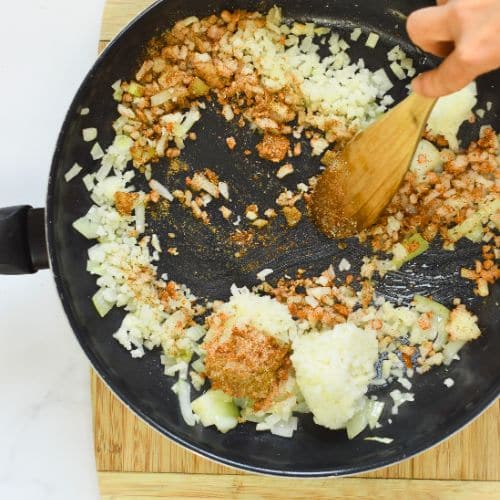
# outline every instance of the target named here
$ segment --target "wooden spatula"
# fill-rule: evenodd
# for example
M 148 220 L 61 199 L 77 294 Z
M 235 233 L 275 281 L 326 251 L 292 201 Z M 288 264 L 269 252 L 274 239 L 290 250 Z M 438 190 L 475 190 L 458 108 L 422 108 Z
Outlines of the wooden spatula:
M 347 237 L 374 223 L 395 194 L 410 164 L 430 113 L 437 99 L 423 97 L 417 94 L 412 94 L 351 140 L 319 178 L 311 199 L 309 207 L 313 219 L 320 230 L 330 237 Z

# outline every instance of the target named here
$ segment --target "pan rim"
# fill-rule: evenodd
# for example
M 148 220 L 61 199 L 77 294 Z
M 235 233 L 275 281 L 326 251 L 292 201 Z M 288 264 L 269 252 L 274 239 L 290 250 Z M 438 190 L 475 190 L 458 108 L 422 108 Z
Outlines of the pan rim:
M 188 450 L 213 461 L 236 469 L 270 476 L 304 478 L 342 477 L 363 473 L 390 466 L 413 457 L 436 446 L 458 432 L 474 420 L 496 401 L 500 393 L 500 380 L 481 397 L 470 410 L 466 410 L 462 416 L 457 418 L 438 439 L 430 439 L 414 448 L 409 455 L 401 451 L 397 459 L 374 459 L 358 466 L 329 468 L 318 470 L 283 470 L 239 462 L 214 453 L 192 440 L 185 439 L 158 423 L 144 412 L 138 404 L 128 401 L 124 393 L 112 379 L 108 372 L 107 366 L 101 364 L 91 348 L 85 341 L 85 337 L 80 330 L 80 326 L 73 314 L 70 300 L 60 270 L 56 249 L 56 238 L 54 228 L 55 178 L 59 163 L 59 157 L 64 145 L 66 131 L 81 101 L 81 97 L 93 75 L 106 63 L 108 54 L 128 32 L 132 26 L 138 23 L 166 0 L 158 0 L 140 13 L 117 34 L 98 57 L 82 81 L 68 109 L 59 133 L 50 168 L 46 200 L 45 224 L 50 264 L 60 300 L 74 334 L 94 370 L 105 384 L 110 388 L 123 404 L 142 420 L 166 437 Z

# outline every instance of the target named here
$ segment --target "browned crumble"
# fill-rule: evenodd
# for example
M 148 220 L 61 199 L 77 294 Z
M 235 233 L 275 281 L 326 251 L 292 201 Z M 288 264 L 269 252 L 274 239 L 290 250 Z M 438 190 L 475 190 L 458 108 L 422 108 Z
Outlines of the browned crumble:
M 489 195 L 500 193 L 500 169 L 496 156 L 498 141 L 496 134 L 491 128 L 486 128 L 479 140 L 470 144 L 465 152 L 456 154 L 448 150 L 448 158 L 444 163 L 442 172 L 428 172 L 423 181 L 418 182 L 415 174 L 411 172 L 407 173 L 397 193 L 377 223 L 360 234 L 361 241 L 369 239 L 375 251 L 389 251 L 395 243 L 400 242 L 415 232 L 419 232 L 430 243 L 439 233 L 445 243 L 449 242 L 448 229 L 462 222 L 469 216 L 476 212 L 480 203 Z M 395 218 L 399 223 L 399 229 L 389 231 L 389 217 Z
M 122 215 L 128 216 L 131 215 L 135 203 L 139 196 L 139 194 L 137 193 L 122 192 L 118 191 L 114 195 L 115 206 L 118 212 Z
M 289 206 L 285 206 L 282 210 L 285 217 L 287 223 L 289 227 L 295 227 L 300 221 L 302 217 L 302 213 L 294 206 L 290 207 Z
M 351 289 L 340 288 L 334 284 L 334 275 L 330 269 L 322 273 L 320 277 L 314 278 L 280 279 L 275 288 L 266 283 L 259 285 L 258 289 L 274 297 L 280 302 L 287 306 L 292 317 L 299 320 L 307 320 L 313 328 L 329 328 L 346 321 L 351 309 L 345 302 L 347 296 L 354 296 L 355 292 Z
M 265 133 L 261 142 L 256 145 L 259 156 L 264 159 L 277 163 L 283 160 L 287 155 L 290 145 L 290 141 L 285 135 L 277 135 L 269 133 Z
M 239 246 L 246 246 L 252 243 L 252 242 L 254 238 L 254 233 L 249 230 L 245 230 L 247 231 L 237 229 L 237 230 L 230 235 L 230 240 L 235 244 Z
M 461 268 L 460 273 L 461 277 L 475 282 L 476 286 L 474 293 L 479 296 L 484 297 L 489 295 L 489 285 L 495 283 L 496 280 L 500 279 L 500 270 L 497 263 L 495 263 L 495 248 L 500 248 L 500 236 L 496 236 L 494 240 L 495 245 L 482 245 L 482 261 L 476 259 L 474 269 Z

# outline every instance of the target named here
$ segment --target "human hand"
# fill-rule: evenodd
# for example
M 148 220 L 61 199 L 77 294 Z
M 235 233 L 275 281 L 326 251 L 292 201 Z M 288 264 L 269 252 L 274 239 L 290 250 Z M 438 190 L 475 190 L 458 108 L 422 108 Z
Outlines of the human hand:
M 500 67 L 500 0 L 437 0 L 437 6 L 425 8 L 413 12 L 407 19 L 407 31 L 412 41 L 425 51 L 444 58 L 443 62 L 437 68 L 417 76 L 412 83 L 414 91 L 424 96 L 439 97 L 459 90 L 464 87 L 479 75 Z

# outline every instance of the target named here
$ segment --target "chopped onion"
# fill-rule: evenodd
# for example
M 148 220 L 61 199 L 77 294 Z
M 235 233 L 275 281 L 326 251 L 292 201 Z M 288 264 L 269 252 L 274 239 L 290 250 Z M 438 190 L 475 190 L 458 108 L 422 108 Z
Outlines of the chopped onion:
M 350 48 L 349 44 L 345 41 L 346 40 L 340 39 L 338 44 L 340 49 L 343 51 L 348 50 L 346 49 Z
M 195 324 L 195 325 L 186 329 L 186 336 L 192 340 L 196 342 L 200 340 L 205 334 L 206 333 L 204 328 L 200 325 L 199 324 Z
M 383 106 L 388 106 L 392 105 L 395 101 L 393 97 L 387 94 L 382 99 L 380 103 Z
M 452 341 L 447 343 L 443 348 L 444 364 L 449 366 L 453 360 L 460 350 L 465 344 L 467 342 L 459 340 L 455 340 L 457 341 Z
M 95 223 L 89 220 L 88 216 L 85 216 L 78 219 L 72 224 L 73 228 L 82 234 L 85 238 L 90 239 L 94 239 L 98 237 L 98 233 L 97 230 L 99 226 Z
M 200 391 L 205 383 L 205 377 L 194 371 L 190 371 L 189 375 L 190 375 L 191 384 L 192 384 L 195 389 L 195 390 Z
M 129 85 L 128 92 L 130 94 L 134 96 L 135 97 L 142 97 L 144 93 L 144 87 L 133 80 Z
M 193 412 L 191 407 L 190 394 L 190 384 L 186 380 L 180 379 L 172 387 L 172 391 L 177 394 L 178 397 L 181 414 L 186 424 L 190 426 L 194 426 L 198 420 L 196 416 Z
M 196 359 L 191 365 L 192 369 L 199 373 L 201 373 L 205 371 L 205 366 L 202 360 L 200 359 Z
M 344 271 L 348 271 L 351 269 L 351 265 L 349 261 L 347 259 L 343 258 L 342 258 L 339 264 L 339 271 L 344 272 Z
M 135 112 L 130 108 L 122 104 L 118 104 L 117 109 L 120 115 L 127 118 L 134 119 L 136 118 Z
M 114 82 L 111 86 L 112 89 L 116 91 L 117 90 L 121 88 L 121 80 L 118 80 Z
M 220 432 L 224 433 L 237 426 L 238 423 L 239 411 L 232 398 L 222 391 L 211 389 L 191 403 L 191 408 L 199 418 L 203 426 L 207 426 L 215 425 Z
M 366 427 L 368 425 L 368 421 L 365 408 L 355 414 L 346 424 L 346 428 L 348 439 L 352 439 L 362 432 Z
M 145 209 L 144 204 L 141 203 L 135 207 L 136 229 L 136 231 L 140 234 L 144 232 L 145 230 Z
M 453 379 L 448 377 L 448 378 L 445 379 L 444 382 L 443 382 L 446 387 L 451 388 L 454 384 L 455 383 Z
M 125 135 L 121 134 L 115 136 L 115 138 L 113 142 L 113 148 L 115 148 L 123 155 L 128 155 L 130 152 L 130 148 L 133 146 L 134 142 L 131 138 Z
M 378 34 L 372 32 L 370 33 L 369 33 L 368 37 L 364 45 L 370 48 L 375 48 L 380 38 Z
M 234 113 L 230 104 L 225 104 L 222 109 L 222 113 L 226 121 L 231 121 L 234 117 Z
M 177 25 L 182 27 L 186 27 L 199 21 L 199 18 L 195 16 L 191 16 L 177 22 Z
M 166 363 L 165 366 L 164 372 L 166 376 L 171 376 L 175 375 L 175 373 L 179 372 L 179 378 L 181 379 L 185 379 L 187 372 L 188 368 L 188 364 L 184 361 L 179 362 L 171 365 Z
M 82 135 L 85 142 L 90 142 L 96 139 L 98 134 L 98 132 L 96 128 L 90 127 L 92 128 L 86 128 L 82 130 Z
M 149 186 L 154 190 L 158 192 L 161 196 L 169 201 L 173 201 L 174 199 L 173 195 L 170 192 L 166 187 L 157 181 L 153 179 L 152 178 L 149 182 Z
M 265 281 L 266 277 L 273 273 L 274 272 L 273 269 L 272 269 L 267 268 L 262 270 L 255 276 L 261 281 Z
M 408 57 L 404 57 L 401 61 L 401 63 L 400 64 L 403 69 L 408 71 L 413 68 L 413 61 L 412 59 Z
M 185 136 L 192 127 L 201 117 L 200 112 L 193 105 L 189 111 L 184 117 L 182 123 L 180 127 L 180 132 L 182 136 Z
M 406 75 L 401 66 L 395 61 L 391 63 L 390 68 L 399 80 L 402 80 L 406 78 Z
M 218 188 L 221 195 L 227 200 L 229 199 L 229 191 L 228 184 L 225 182 L 219 182 L 218 184 Z
M 429 243 L 418 233 L 416 233 L 405 239 L 402 244 L 398 244 L 393 247 L 398 252 L 393 252 L 394 256 L 392 260 L 397 269 L 398 269 L 405 263 L 417 257 L 429 249 Z
M 90 110 L 87 106 L 86 108 L 82 108 L 80 112 L 81 117 L 82 116 L 85 116 L 89 114 L 90 112 Z
M 152 96 L 151 99 L 151 105 L 154 106 L 159 106 L 170 100 L 172 95 L 169 89 L 165 89 L 159 93 Z
M 387 384 L 387 380 L 384 378 L 374 378 L 371 382 L 370 380 L 370 385 L 385 385 Z
M 346 427 L 347 434 L 349 439 L 352 439 L 359 434 L 368 426 L 372 429 L 377 427 L 379 419 L 382 413 L 385 403 L 374 400 L 369 400 L 365 398 L 362 408 L 347 422 Z
M 350 37 L 350 39 L 353 41 L 357 41 L 361 35 L 362 34 L 362 30 L 358 27 L 357 27 L 351 32 Z
M 96 292 L 92 298 L 92 301 L 99 315 L 102 317 L 106 316 L 111 309 L 113 308 L 114 304 L 108 301 L 104 297 L 104 290 L 101 288 Z
M 404 387 L 406 390 L 410 390 L 412 386 L 412 384 L 408 379 L 401 377 L 400 376 L 397 380 L 400 385 Z
M 82 180 L 87 190 L 88 191 L 92 191 L 94 187 L 94 184 L 95 174 L 88 174 L 84 176 Z
M 398 414 L 398 410 L 401 405 L 406 402 L 414 402 L 414 393 L 403 393 L 397 389 L 395 389 L 389 393 L 394 402 L 394 405 L 391 411 L 393 415 Z
M 395 439 L 385 437 L 381 437 L 374 436 L 370 437 L 367 437 L 363 439 L 369 441 L 374 441 L 379 442 L 383 444 L 391 444 L 394 440 Z
M 98 142 L 96 142 L 92 148 L 90 152 L 91 156 L 93 160 L 98 160 L 103 158 L 104 156 L 104 152 Z
M 107 162 L 103 161 L 100 168 L 99 169 L 96 174 L 96 179 L 98 182 L 102 182 L 109 174 L 110 173 L 113 166 L 112 162 Z
M 175 137 L 174 138 L 174 142 L 177 148 L 179 149 L 183 149 L 185 146 L 184 141 L 181 137 L 177 136 Z M 181 133 L 180 131 L 179 133 Z M 179 132 L 179 129 L 178 130 Z
M 458 240 L 470 232 L 479 224 L 491 217 L 500 210 L 500 199 L 496 199 L 481 204 L 479 209 L 459 224 L 451 228 L 448 232 L 449 239 L 454 242 Z
M 192 188 L 198 191 L 204 191 L 210 194 L 214 198 L 219 198 L 220 193 L 217 185 L 212 182 L 202 173 L 196 172 L 192 179 L 192 185 L 191 183 Z
M 116 80 L 111 87 L 114 91 L 113 98 L 116 101 L 120 102 L 122 98 L 123 94 L 123 92 L 121 88 L 121 80 Z
M 388 91 L 393 87 L 393 85 L 390 79 L 384 69 L 380 67 L 380 69 L 374 72 L 372 76 L 373 81 L 375 82 L 379 90 L 378 96 L 381 97 Z
M 399 45 L 397 45 L 391 49 L 387 54 L 387 57 L 390 62 L 405 59 L 406 55 Z
M 152 235 L 151 243 L 152 247 L 159 253 L 163 252 L 162 251 L 157 233 Z
M 271 426 L 270 430 L 271 434 L 273 434 L 281 437 L 290 438 L 292 437 L 295 430 L 297 430 L 298 422 L 298 418 L 292 416 L 286 422 L 282 420 Z
M 205 208 L 213 199 L 213 198 L 210 194 L 206 193 L 204 193 L 201 196 L 202 204 Z
M 196 62 L 210 62 L 212 59 L 210 55 L 206 52 L 195 52 L 194 54 L 194 58 Z
M 438 302 L 423 296 L 419 295 L 414 295 L 413 301 L 415 308 L 418 312 L 432 312 L 436 315 L 441 316 L 446 322 L 450 315 L 450 310 Z
M 368 424 L 371 430 L 377 426 L 385 404 L 381 402 L 373 400 L 369 402 L 367 410 L 367 416 Z
M 78 163 L 75 163 L 65 174 L 65 178 L 66 182 L 68 182 L 74 178 L 81 172 L 82 168 Z

